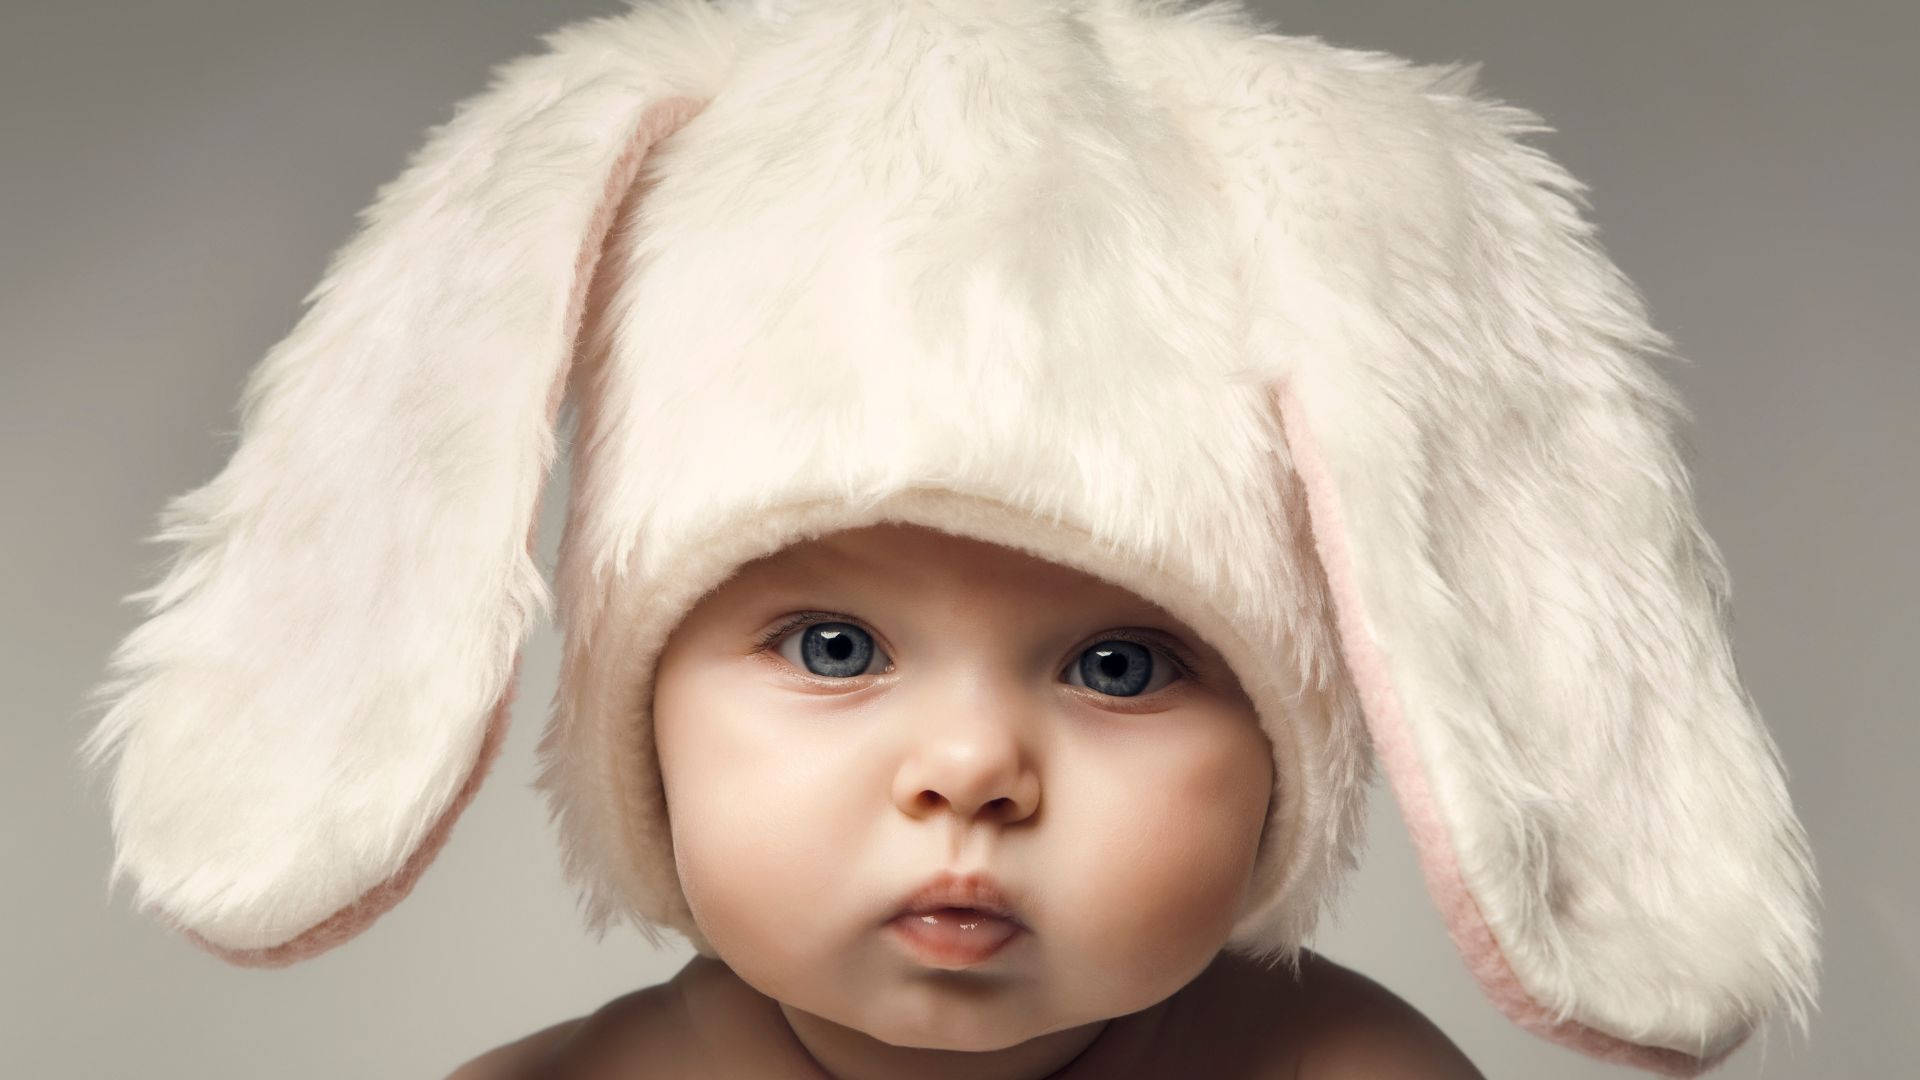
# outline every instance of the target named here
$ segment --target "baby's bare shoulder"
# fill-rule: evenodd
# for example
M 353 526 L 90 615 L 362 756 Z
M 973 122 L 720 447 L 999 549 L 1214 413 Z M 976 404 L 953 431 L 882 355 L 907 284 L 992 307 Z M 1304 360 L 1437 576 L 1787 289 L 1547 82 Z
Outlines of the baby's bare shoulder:
M 1288 1080 L 1344 1080 L 1355 1077 L 1433 1080 L 1480 1080 L 1480 1075 L 1440 1030 L 1410 1004 L 1377 983 L 1310 950 L 1302 950 L 1298 976 L 1285 965 L 1270 966 L 1224 952 L 1205 976 L 1180 995 L 1162 1028 L 1166 1040 L 1158 1051 L 1186 1071 Z
M 1481 1073 L 1442 1030 L 1410 1003 L 1368 977 L 1316 954 L 1303 955 L 1302 972 L 1306 1020 L 1293 1075 L 1300 1080 L 1328 1080 L 1362 1076 L 1393 1080 L 1484 1080 Z
M 695 956 L 673 979 L 619 997 L 587 1016 L 562 1023 L 492 1051 L 462 1066 L 448 1080 L 638 1080 L 642 1078 L 812 1076 L 809 1064 L 779 1017 L 778 1004 L 753 990 L 717 960 Z
M 650 1060 L 664 1066 L 675 1062 L 678 1056 L 672 1036 L 679 1028 L 673 1023 L 674 993 L 669 983 L 644 988 L 610 1001 L 591 1014 L 564 1021 L 484 1053 L 456 1069 L 446 1080 L 587 1080 L 592 1077 L 635 1074 L 628 1072 L 635 1061 Z
M 582 1017 L 561 1022 L 512 1042 L 492 1049 L 462 1064 L 449 1075 L 445 1080 L 510 1080 L 537 1075 L 540 1062 L 550 1057 L 552 1050 L 582 1024 L 586 1018 Z

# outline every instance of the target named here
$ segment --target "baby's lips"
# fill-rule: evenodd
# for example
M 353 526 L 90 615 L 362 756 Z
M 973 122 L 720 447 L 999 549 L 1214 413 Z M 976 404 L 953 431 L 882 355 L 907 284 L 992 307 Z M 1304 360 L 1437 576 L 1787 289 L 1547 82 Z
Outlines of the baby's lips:
M 991 957 L 1023 930 L 1017 922 L 973 909 L 948 907 L 920 913 L 904 913 L 894 920 L 889 926 L 925 959 L 933 963 L 950 966 L 966 966 L 982 962 Z
M 1021 928 L 1022 924 L 1011 897 L 990 874 L 979 872 L 963 874 L 948 870 L 938 873 L 917 889 L 903 897 L 895 910 L 895 917 L 922 914 L 947 909 L 968 909 Z

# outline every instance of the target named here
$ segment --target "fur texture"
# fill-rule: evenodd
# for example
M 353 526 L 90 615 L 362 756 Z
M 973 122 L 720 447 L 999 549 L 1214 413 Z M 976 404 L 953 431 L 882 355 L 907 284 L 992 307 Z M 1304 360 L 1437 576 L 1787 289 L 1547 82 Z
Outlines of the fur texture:
M 366 214 L 364 231 L 335 257 L 300 323 L 254 372 L 243 395 L 241 441 L 221 474 L 168 507 L 158 539 L 182 545 L 162 582 L 139 594 L 151 615 L 117 650 L 98 696 L 112 702 L 82 750 L 92 764 L 117 749 L 112 798 L 117 850 L 111 880 L 133 874 L 142 906 L 173 916 L 217 948 L 255 953 L 290 942 L 389 881 L 421 845 L 477 765 L 489 717 L 505 695 L 527 630 L 552 603 L 531 551 L 535 503 L 556 451 L 552 422 L 580 315 L 579 297 L 610 218 L 600 208 L 628 190 L 635 153 L 688 111 L 673 99 L 710 97 L 728 56 L 718 14 L 697 3 L 678 3 L 557 32 L 551 53 L 506 64 L 492 90 L 459 108 Z
M 1583 187 L 1521 137 L 1546 129 L 1534 113 L 1474 96 L 1472 67 L 1434 67 L 1267 32 L 1235 2 L 662 1 L 562 30 L 437 131 L 310 298 L 314 306 L 248 384 L 242 441 L 226 471 L 170 508 L 161 537 L 184 545 L 116 661 L 88 759 L 115 751 L 116 872 L 138 880 L 141 902 L 239 962 L 282 962 L 343 939 L 403 895 L 479 778 L 526 629 L 548 603 L 528 537 L 565 387 L 579 411 L 569 512 L 556 579 L 566 654 L 540 771 L 590 923 L 676 929 L 707 952 L 678 888 L 648 717 L 653 663 L 678 618 L 746 561 L 811 536 L 881 520 L 910 521 L 1019 548 L 1125 585 L 1190 623 L 1233 664 L 1273 744 L 1277 783 L 1250 902 L 1228 944 L 1249 955 L 1291 960 L 1355 861 L 1374 749 L 1395 788 L 1435 899 L 1476 978 L 1516 1022 L 1584 1052 L 1680 1076 L 1712 1066 L 1770 1014 L 1806 1023 L 1817 967 L 1814 869 L 1774 745 L 1741 688 L 1729 646 L 1725 567 L 1699 523 L 1674 433 L 1686 412 L 1648 362 L 1671 351 L 1581 215 Z

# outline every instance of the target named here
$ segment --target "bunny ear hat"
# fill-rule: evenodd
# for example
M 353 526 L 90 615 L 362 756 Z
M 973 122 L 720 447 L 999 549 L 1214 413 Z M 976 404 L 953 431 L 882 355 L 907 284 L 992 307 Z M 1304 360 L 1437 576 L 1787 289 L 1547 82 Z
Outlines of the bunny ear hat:
M 1548 130 L 1532 112 L 1474 96 L 1475 66 L 1428 66 L 1266 31 L 1237 0 L 1195 6 L 1151 0 L 654 1 L 553 32 L 547 52 L 505 63 L 386 187 L 244 391 L 241 439 L 219 475 L 168 505 L 158 538 L 179 548 L 95 696 L 105 711 L 82 749 L 90 767 L 113 755 L 114 882 L 132 877 L 141 906 L 235 964 L 282 965 L 340 944 L 401 899 L 439 848 L 499 750 L 523 641 L 551 604 L 532 536 L 563 399 L 575 402 L 570 499 L 555 581 L 565 653 L 539 774 L 593 927 L 673 928 L 710 954 L 679 889 L 650 726 L 651 674 L 667 636 L 694 603 L 749 561 L 825 532 L 896 520 L 998 543 L 1119 583 L 1181 618 L 1228 659 L 1273 745 L 1276 783 L 1248 904 L 1227 945 L 1252 957 L 1294 956 L 1355 860 L 1373 761 L 1385 769 L 1454 942 L 1487 995 L 1518 1024 L 1585 1053 L 1677 1076 L 1709 1069 L 1781 1010 L 1805 1028 L 1817 967 L 1814 867 L 1775 746 L 1740 684 L 1730 646 L 1726 569 L 1697 516 L 1674 436 L 1686 409 L 1647 362 L 1671 349 L 1582 216 L 1584 186 L 1519 137 Z

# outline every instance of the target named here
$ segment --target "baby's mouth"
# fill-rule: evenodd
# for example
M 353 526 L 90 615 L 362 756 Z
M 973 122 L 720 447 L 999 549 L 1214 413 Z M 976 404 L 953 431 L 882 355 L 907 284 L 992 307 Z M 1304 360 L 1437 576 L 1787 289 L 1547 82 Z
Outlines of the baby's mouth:
M 1016 921 L 972 908 L 944 907 L 925 911 L 902 913 L 889 924 L 890 931 L 921 958 L 937 966 L 960 967 L 981 963 L 998 952 L 1024 930 Z

